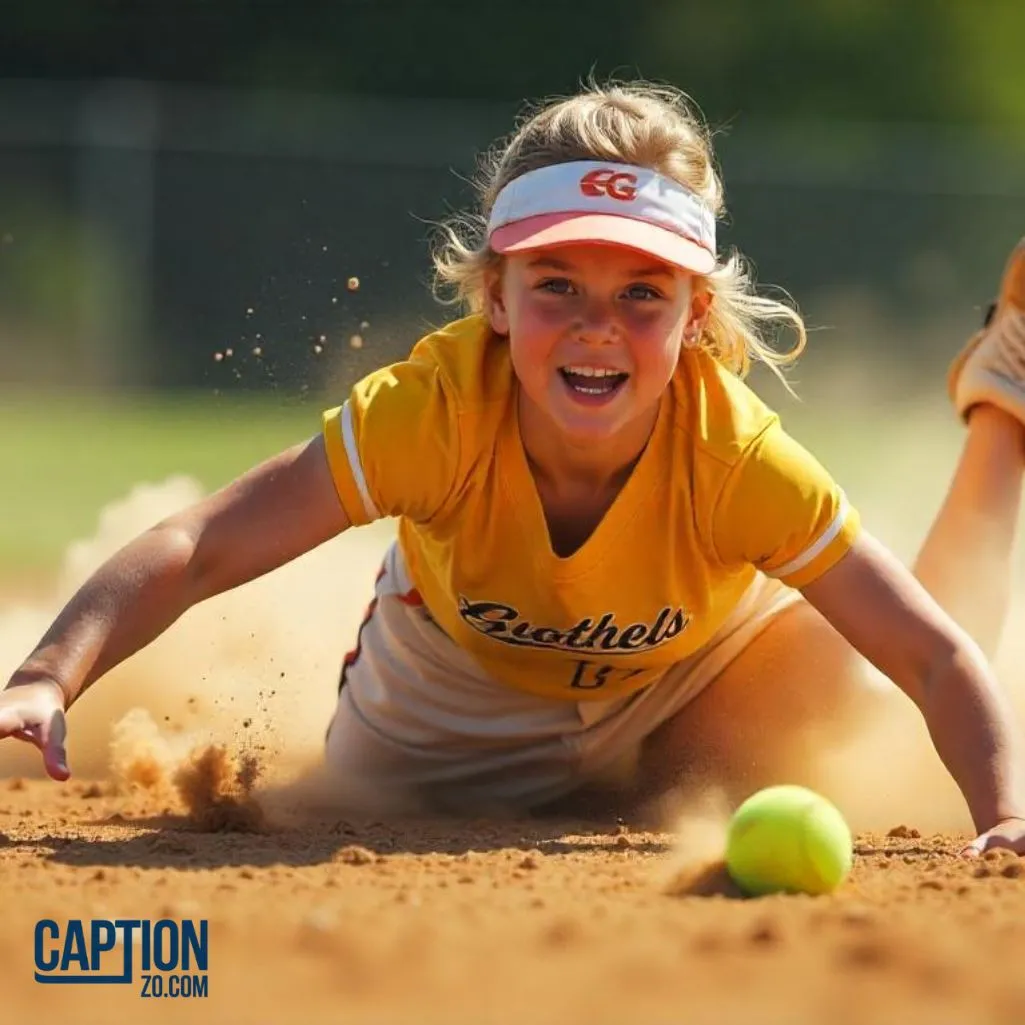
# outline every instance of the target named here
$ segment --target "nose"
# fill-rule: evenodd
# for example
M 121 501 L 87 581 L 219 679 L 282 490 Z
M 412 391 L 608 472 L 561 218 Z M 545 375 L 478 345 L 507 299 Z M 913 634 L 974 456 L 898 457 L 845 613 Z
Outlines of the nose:
M 619 336 L 619 326 L 611 303 L 592 297 L 583 304 L 573 325 L 577 337 L 590 344 L 600 345 L 616 343 Z

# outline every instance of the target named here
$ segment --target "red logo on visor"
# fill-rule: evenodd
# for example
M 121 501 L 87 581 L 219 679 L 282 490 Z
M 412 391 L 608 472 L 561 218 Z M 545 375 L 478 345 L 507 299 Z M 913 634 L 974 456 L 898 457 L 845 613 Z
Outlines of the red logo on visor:
M 603 168 L 590 171 L 580 179 L 580 189 L 583 195 L 590 197 L 598 197 L 605 195 L 617 200 L 626 201 L 633 200 L 636 196 L 637 177 L 632 173 Z

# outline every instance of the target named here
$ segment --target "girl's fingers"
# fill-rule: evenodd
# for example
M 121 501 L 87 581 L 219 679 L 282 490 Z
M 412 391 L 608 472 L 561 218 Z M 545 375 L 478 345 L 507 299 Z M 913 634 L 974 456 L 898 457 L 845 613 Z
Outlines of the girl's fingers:
M 66 721 L 63 712 L 55 711 L 50 720 L 42 726 L 40 736 L 45 768 L 49 775 L 55 780 L 64 781 L 70 777 L 70 770 L 67 764 L 67 760 L 65 744 L 66 738 Z
M 9 736 L 16 736 L 20 733 L 24 732 L 25 726 L 24 716 L 14 709 L 10 708 L 0 709 L 0 739 Z
M 23 742 L 30 743 L 42 752 L 45 770 L 54 780 L 63 781 L 70 777 L 70 770 L 67 764 L 66 747 L 66 721 L 63 712 L 56 710 L 47 722 L 26 724 L 24 716 L 14 713 L 11 709 L 0 713 L 0 738 L 10 736 Z

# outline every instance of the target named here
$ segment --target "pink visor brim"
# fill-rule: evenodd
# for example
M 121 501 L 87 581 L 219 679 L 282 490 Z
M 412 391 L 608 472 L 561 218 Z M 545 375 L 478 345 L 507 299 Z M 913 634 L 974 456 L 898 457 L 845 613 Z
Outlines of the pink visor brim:
M 715 256 L 702 246 L 672 231 L 651 223 L 623 216 L 574 212 L 537 215 L 499 227 L 490 236 L 490 246 L 496 253 L 513 253 L 573 244 L 588 243 L 620 246 L 648 254 L 670 264 L 698 274 L 709 274 L 715 267 Z

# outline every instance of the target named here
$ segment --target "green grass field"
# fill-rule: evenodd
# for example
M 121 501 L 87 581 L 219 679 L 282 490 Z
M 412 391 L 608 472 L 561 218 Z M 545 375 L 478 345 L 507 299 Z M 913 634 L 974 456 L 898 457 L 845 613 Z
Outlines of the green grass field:
M 0 490 L 0 579 L 40 576 L 55 570 L 69 542 L 92 535 L 103 506 L 126 495 L 134 484 L 159 482 L 179 473 L 194 477 L 207 489 L 215 488 L 260 460 L 318 431 L 321 408 L 317 402 L 277 396 L 13 394 L 0 394 Z M 935 509 L 953 463 L 961 431 L 944 403 L 907 401 L 870 407 L 847 396 L 840 403 L 813 386 L 802 390 L 806 400 L 800 404 L 773 394 L 770 398 L 782 411 L 786 426 L 820 458 L 858 504 L 878 522 L 919 533 Z
M 158 482 L 178 473 L 194 476 L 208 489 L 218 487 L 251 465 L 319 430 L 320 406 L 277 397 L 174 396 L 132 395 L 0 394 L 0 496 L 0 575 L 21 575 L 55 568 L 68 542 L 93 533 L 100 510 L 139 482 Z

